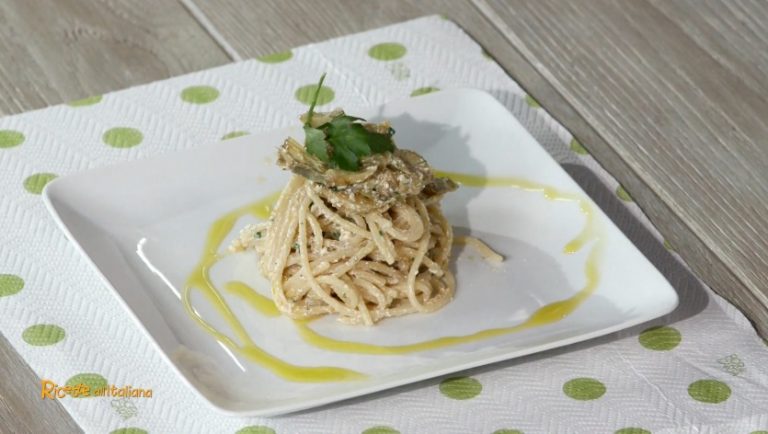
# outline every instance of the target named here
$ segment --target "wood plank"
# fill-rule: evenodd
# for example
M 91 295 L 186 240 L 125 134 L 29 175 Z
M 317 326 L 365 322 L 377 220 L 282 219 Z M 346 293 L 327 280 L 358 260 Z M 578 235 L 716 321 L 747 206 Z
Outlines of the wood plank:
M 260 3 L 257 8 L 248 0 L 186 0 L 195 5 L 234 50 L 244 57 L 255 57 L 282 51 L 302 45 L 379 27 L 432 14 L 441 14 L 455 21 L 470 33 L 483 35 L 482 39 L 500 50 L 509 48 L 509 44 L 502 35 L 489 26 L 489 22 L 466 0 L 395 0 L 362 2 L 354 0 L 326 0 L 322 2 L 310 2 L 299 0 Z
M 762 1 L 762 8 L 759 1 L 737 1 L 733 2 L 688 0 L 668 1 L 652 0 L 651 3 L 678 26 L 692 39 L 724 67 L 737 76 L 753 91 L 765 95 L 765 78 L 768 74 L 768 9 Z
M 546 0 L 533 3 L 516 0 L 474 0 L 515 46 L 557 90 L 602 140 L 585 145 L 625 186 L 693 268 L 711 287 L 743 309 L 765 336 L 768 331 L 768 258 L 754 253 L 768 249 L 768 155 L 761 144 L 768 130 L 764 114 L 768 112 L 766 80 L 758 81 L 760 72 L 768 67 L 765 56 L 735 48 L 740 44 L 765 52 L 766 23 L 758 18 L 766 14 L 767 3 L 709 1 L 706 8 L 699 8 L 700 2 L 676 10 L 666 2 L 663 11 L 647 1 L 620 2 L 601 0 L 575 3 L 562 0 Z M 745 16 L 751 16 L 752 31 L 740 31 Z M 556 115 L 557 108 L 535 93 L 536 97 Z M 716 34 L 704 36 L 706 30 Z
M 12 347 L 5 337 L 0 334 L 0 383 L 3 387 L 0 391 L 0 432 L 7 433 L 77 433 L 83 432 L 57 400 L 41 400 L 40 395 L 40 380 Z
M 142 1 L 125 0 L 86 2 L 75 0 L 7 0 L 0 2 L 0 107 L 0 115 L 20 112 L 89 96 L 226 63 L 231 59 L 182 6 L 174 0 Z

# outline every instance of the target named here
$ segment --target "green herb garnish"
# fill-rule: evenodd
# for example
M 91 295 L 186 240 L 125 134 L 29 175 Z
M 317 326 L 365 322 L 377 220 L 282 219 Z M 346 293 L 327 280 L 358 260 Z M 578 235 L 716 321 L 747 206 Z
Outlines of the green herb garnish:
M 394 151 L 395 147 L 392 138 L 395 131 L 391 129 L 385 134 L 380 134 L 366 129 L 363 124 L 366 120 L 341 113 L 318 127 L 312 127 L 312 120 L 317 100 L 325 75 L 324 73 L 321 77 L 309 108 L 304 126 L 305 136 L 305 147 L 308 153 L 316 157 L 333 168 L 338 168 L 348 171 L 357 171 L 360 167 L 360 159 L 365 156 Z

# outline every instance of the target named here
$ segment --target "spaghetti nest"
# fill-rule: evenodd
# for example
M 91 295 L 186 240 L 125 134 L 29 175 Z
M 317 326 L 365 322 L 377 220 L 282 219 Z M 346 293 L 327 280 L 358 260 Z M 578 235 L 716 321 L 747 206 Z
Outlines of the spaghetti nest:
M 432 170 L 418 154 L 405 150 L 366 157 L 359 173 L 324 168 L 319 172 L 311 159 L 295 141 L 289 138 L 280 150 L 278 165 L 295 172 L 279 197 L 267 222 L 245 227 L 231 246 L 232 251 L 254 250 L 260 254 L 259 264 L 262 274 L 270 280 L 273 299 L 278 309 L 288 316 L 298 319 L 336 313 L 339 320 L 346 323 L 371 325 L 385 318 L 437 310 L 449 302 L 454 294 L 455 282 L 449 266 L 453 237 L 452 228 L 441 211 L 440 204 L 443 194 L 456 188 L 452 181 L 434 176 Z

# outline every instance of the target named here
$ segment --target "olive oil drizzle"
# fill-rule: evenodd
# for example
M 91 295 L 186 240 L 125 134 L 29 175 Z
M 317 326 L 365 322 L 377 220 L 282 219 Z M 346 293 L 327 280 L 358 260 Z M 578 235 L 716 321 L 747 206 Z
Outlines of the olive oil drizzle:
M 573 254 L 594 240 L 585 263 L 584 272 L 586 280 L 584 286 L 571 297 L 542 306 L 523 322 L 513 326 L 488 329 L 461 336 L 449 336 L 410 344 L 385 346 L 337 339 L 320 334 L 310 327 L 310 321 L 294 321 L 300 336 L 309 344 L 328 351 L 374 355 L 399 355 L 442 348 L 484 340 L 558 322 L 568 316 L 593 294 L 600 281 L 599 264 L 604 242 L 595 220 L 595 214 L 588 199 L 576 194 L 563 192 L 551 187 L 520 178 L 485 177 L 449 172 L 437 172 L 438 176 L 448 177 L 460 184 L 469 187 L 508 187 L 541 194 L 546 200 L 575 202 L 586 218 L 586 223 L 580 232 L 563 247 L 563 254 Z M 260 201 L 237 209 L 219 218 L 212 224 L 202 257 L 188 279 L 183 292 L 183 300 L 186 310 L 205 330 L 228 347 L 254 362 L 263 366 L 282 378 L 292 381 L 315 382 L 354 380 L 365 378 L 364 374 L 342 368 L 330 367 L 307 367 L 290 364 L 264 351 L 255 344 L 209 278 L 208 271 L 220 258 L 218 249 L 239 218 L 249 214 L 265 221 L 269 216 L 270 208 L 279 194 L 275 194 Z M 201 318 L 193 308 L 189 299 L 190 292 L 193 288 L 201 291 L 206 298 L 231 327 L 241 344 L 222 333 Z M 243 282 L 234 281 L 225 283 L 225 290 L 243 300 L 260 313 L 271 317 L 280 315 L 271 299 L 258 293 Z
M 354 371 L 335 367 L 308 367 L 291 364 L 267 352 L 256 345 L 239 320 L 210 279 L 209 270 L 221 257 L 217 251 L 226 237 L 232 230 L 238 219 L 249 214 L 266 221 L 269 216 L 270 208 L 279 195 L 272 195 L 260 201 L 237 209 L 222 216 L 213 223 L 209 231 L 201 259 L 190 274 L 182 292 L 182 301 L 187 312 L 202 328 L 226 346 L 249 360 L 266 368 L 280 377 L 290 381 L 301 382 L 329 382 L 364 379 L 365 375 Z M 192 289 L 198 289 L 232 329 L 237 338 L 233 339 L 218 330 L 206 321 L 194 310 L 190 298 Z M 231 283 L 227 288 L 237 295 L 244 284 Z

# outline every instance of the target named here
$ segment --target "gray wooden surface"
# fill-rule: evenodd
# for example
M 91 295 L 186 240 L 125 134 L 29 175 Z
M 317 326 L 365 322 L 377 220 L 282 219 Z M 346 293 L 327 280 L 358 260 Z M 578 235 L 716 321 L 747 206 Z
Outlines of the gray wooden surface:
M 724 2 L 690 0 L 613 2 L 599 0 L 587 2 L 476 0 L 516 48 L 536 67 L 546 80 L 603 140 L 592 143 L 585 139 L 584 144 L 600 162 L 622 182 L 674 246 L 704 280 L 748 314 L 765 336 L 768 329 L 768 256 L 757 253 L 768 250 L 768 148 L 765 141 L 768 136 L 768 81 L 757 78 L 758 71 L 768 69 L 767 44 L 768 3 Z M 744 50 L 745 45 L 758 51 Z
M 16 113 L 247 58 L 284 50 L 291 47 L 435 13 L 450 17 L 474 37 L 518 82 L 575 135 L 601 164 L 619 179 L 678 252 L 709 285 L 743 310 L 765 337 L 768 331 L 768 188 L 768 1 L 695 0 L 573 1 L 563 0 L 405 0 L 361 1 L 348 0 L 255 2 L 244 0 L 39 0 L 4 0 L 0 6 L 0 114 Z M 58 402 L 39 401 L 39 380 L 2 336 L 0 339 L 0 433 L 77 432 L 77 427 Z
M 75 0 L 0 0 L 0 107 L 0 114 L 18 113 L 113 90 L 227 63 L 231 60 L 185 8 L 174 0 L 143 1 L 121 0 L 99 1 Z

